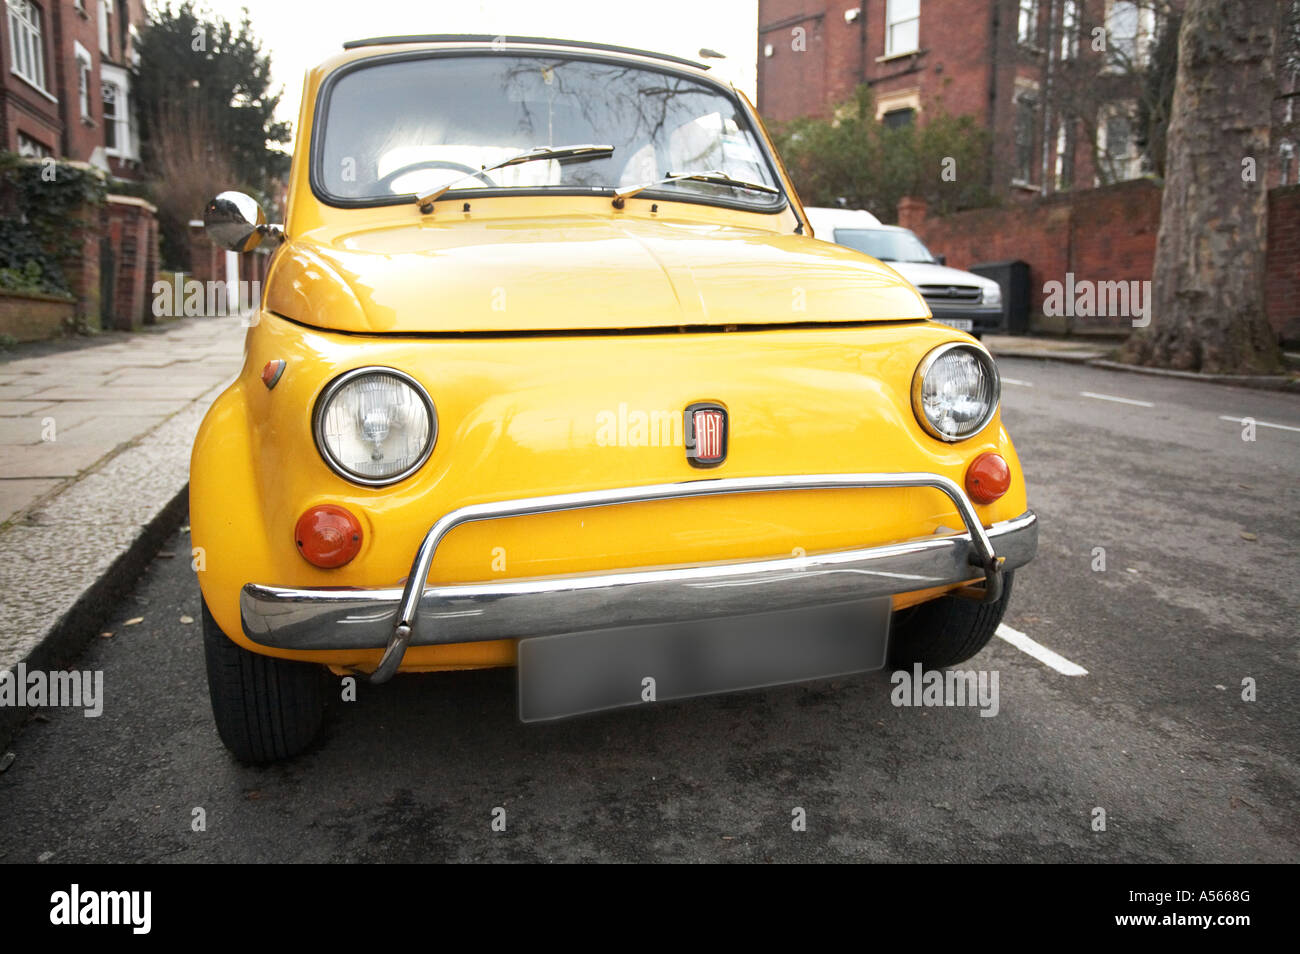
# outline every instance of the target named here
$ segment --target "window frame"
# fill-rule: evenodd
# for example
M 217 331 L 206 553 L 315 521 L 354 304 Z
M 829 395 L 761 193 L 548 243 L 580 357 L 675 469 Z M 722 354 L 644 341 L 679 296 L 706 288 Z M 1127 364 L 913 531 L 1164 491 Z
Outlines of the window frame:
M 1061 34 L 1058 54 L 1060 60 L 1065 61 L 1076 60 L 1079 55 L 1079 41 L 1081 29 L 1080 18 L 1080 0 L 1062 0 L 1061 13 Z
M 1040 31 L 1039 25 L 1040 19 L 1040 10 L 1038 0 L 1018 0 L 1017 33 L 1017 44 L 1035 49 L 1039 49 Z
M 906 55 L 919 52 L 920 48 L 919 39 L 919 22 L 921 15 L 921 0 L 915 0 L 916 12 L 914 16 L 895 18 L 894 12 L 896 3 L 908 1 L 906 0 L 886 0 L 885 23 L 885 58 Z M 894 49 L 894 31 L 896 27 L 913 22 L 916 24 L 916 37 L 912 46 L 906 49 Z
M 93 79 L 93 60 L 89 51 L 79 42 L 74 40 L 74 58 L 77 74 L 77 87 L 80 116 L 83 120 L 93 121 L 90 93 Z
M 508 55 L 529 55 L 581 60 L 627 67 L 632 65 L 641 70 L 687 79 L 711 89 L 734 106 L 748 121 L 774 187 L 779 190 L 779 198 L 769 208 L 719 196 L 691 195 L 681 192 L 646 189 L 640 195 L 665 201 L 718 207 L 764 215 L 778 215 L 793 207 L 758 116 L 732 88 L 712 78 L 658 64 L 632 64 L 625 58 L 581 51 L 559 53 L 549 50 L 512 49 Z M 333 87 L 342 78 L 360 69 L 410 60 L 501 55 L 491 46 L 458 48 L 450 50 L 415 50 L 365 57 L 346 63 L 329 73 L 320 84 L 313 108 L 308 160 L 308 180 L 313 196 L 327 207 L 345 210 L 414 204 L 408 195 L 357 198 L 333 195 L 324 187 L 321 171 L 325 122 Z M 613 193 L 613 189 L 595 191 L 590 188 L 524 187 L 520 188 L 499 188 L 451 189 L 445 195 L 461 198 L 468 195 L 478 198 L 556 196 L 604 197 Z
M 57 101 L 48 86 L 48 73 L 45 52 L 44 9 L 32 0 L 6 0 L 10 40 L 11 73 L 51 99 Z
M 112 57 L 112 19 L 114 12 L 113 0 L 99 0 L 98 7 L 98 28 L 100 51 L 105 56 Z
M 126 152 L 120 141 L 122 137 L 120 126 L 123 119 L 122 115 L 125 96 L 122 86 L 114 80 L 101 79 L 101 103 L 104 132 L 104 142 L 105 152 L 110 155 L 121 156 Z M 109 89 L 114 91 L 111 99 L 106 94 Z M 114 110 L 110 113 L 108 109 L 110 103 Z M 110 136 L 114 142 L 109 144 Z
M 1015 157 L 1013 174 L 1011 182 L 1012 186 L 1041 188 L 1041 183 L 1034 183 L 1035 159 L 1041 103 L 1040 92 L 1037 87 L 1023 86 L 1016 89 L 1013 98 L 1015 109 L 1012 139 Z M 1029 134 L 1028 142 L 1024 147 L 1028 157 L 1027 167 L 1022 167 L 1020 134 L 1022 127 L 1022 112 L 1028 109 L 1029 119 L 1024 125 Z
M 1152 5 L 1144 0 L 1105 0 L 1103 26 L 1107 40 L 1107 47 L 1103 69 L 1110 72 L 1121 72 L 1127 69 L 1145 69 L 1149 64 L 1157 32 L 1156 11 Z M 1124 37 L 1124 48 L 1118 41 L 1112 23 L 1115 11 L 1121 5 L 1132 8 L 1134 12 L 1134 35 Z M 1116 60 L 1116 53 L 1122 53 L 1123 59 Z M 1126 46 L 1132 44 L 1130 57 Z

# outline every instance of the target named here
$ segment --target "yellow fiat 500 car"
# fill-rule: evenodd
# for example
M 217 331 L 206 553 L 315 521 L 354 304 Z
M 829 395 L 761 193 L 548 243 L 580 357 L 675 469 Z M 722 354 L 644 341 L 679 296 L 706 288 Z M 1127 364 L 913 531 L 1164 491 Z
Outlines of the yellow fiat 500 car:
M 222 192 L 206 208 L 208 232 L 219 245 L 245 251 L 267 236 L 278 240 L 239 378 L 210 408 L 193 448 L 190 497 L 193 544 L 206 554 L 200 581 L 211 700 L 220 737 L 238 759 L 261 763 L 304 750 L 321 727 L 332 672 L 382 683 L 397 674 L 517 666 L 519 714 L 526 721 L 898 666 L 953 666 L 982 649 L 1005 612 L 1014 570 L 1032 559 L 1038 537 L 1015 449 L 1000 420 L 998 370 L 973 338 L 934 322 L 917 291 L 886 265 L 815 237 L 780 161 L 746 97 L 696 64 L 632 49 L 523 37 L 431 36 L 353 42 L 307 75 L 285 224 L 271 227 L 249 196 Z

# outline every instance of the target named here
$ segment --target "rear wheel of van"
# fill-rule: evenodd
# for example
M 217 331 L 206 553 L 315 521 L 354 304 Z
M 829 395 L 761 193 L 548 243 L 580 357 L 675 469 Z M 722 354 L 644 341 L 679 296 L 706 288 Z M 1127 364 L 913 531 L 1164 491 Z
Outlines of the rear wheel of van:
M 1002 596 L 994 603 L 985 603 L 961 597 L 945 596 L 896 612 L 891 620 L 890 663 L 893 668 L 909 668 L 918 662 L 926 669 L 936 669 L 955 665 L 969 659 L 981 651 L 989 641 L 1002 619 L 1012 591 L 1013 573 L 1007 570 L 1004 575 Z
M 322 728 L 328 694 L 327 670 L 321 666 L 270 657 L 248 651 L 231 640 L 220 630 L 204 601 L 202 608 L 202 626 L 212 711 L 220 739 L 239 762 L 266 763 L 293 757 L 308 748 Z

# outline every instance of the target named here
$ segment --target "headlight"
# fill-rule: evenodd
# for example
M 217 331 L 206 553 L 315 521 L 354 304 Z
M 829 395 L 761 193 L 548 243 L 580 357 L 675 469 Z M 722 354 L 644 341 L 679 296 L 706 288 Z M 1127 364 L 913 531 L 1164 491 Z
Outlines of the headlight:
M 396 482 L 415 472 L 429 456 L 437 437 L 437 420 L 432 401 L 419 383 L 408 375 L 393 369 L 371 367 L 350 371 L 332 380 L 316 403 L 313 426 L 317 446 L 325 461 L 340 475 L 356 483 L 374 486 Z
M 979 433 L 990 421 L 996 410 L 1000 394 L 1000 383 L 995 363 L 987 352 L 972 344 L 953 342 L 934 349 L 923 358 L 915 374 L 912 389 L 913 410 L 920 424 L 932 436 L 945 441 L 963 440 Z
M 999 305 L 1002 301 L 1002 296 L 1000 286 L 995 285 L 984 288 L 982 295 L 982 303 L 988 305 Z

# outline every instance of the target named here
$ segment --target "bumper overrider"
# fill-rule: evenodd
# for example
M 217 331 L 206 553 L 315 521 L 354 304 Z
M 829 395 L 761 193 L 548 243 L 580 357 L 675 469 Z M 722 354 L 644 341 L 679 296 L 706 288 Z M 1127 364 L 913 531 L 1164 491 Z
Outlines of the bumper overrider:
M 509 500 L 463 506 L 444 515 L 429 529 L 416 553 L 403 588 L 305 588 L 246 583 L 239 599 L 245 637 L 263 647 L 298 651 L 386 649 L 370 681 L 382 683 L 398 671 L 407 647 L 531 637 L 653 623 L 670 623 L 815 606 L 961 584 L 956 594 L 992 602 L 1001 597 L 1003 573 L 1027 563 L 1037 551 L 1037 518 L 1032 511 L 984 528 L 962 487 L 949 478 L 934 473 L 851 473 L 708 479 Z M 930 487 L 945 494 L 954 503 L 966 529 L 881 546 L 762 560 L 661 567 L 474 583 L 427 585 L 438 544 L 455 528 L 466 523 L 545 513 L 722 494 L 838 489 Z

